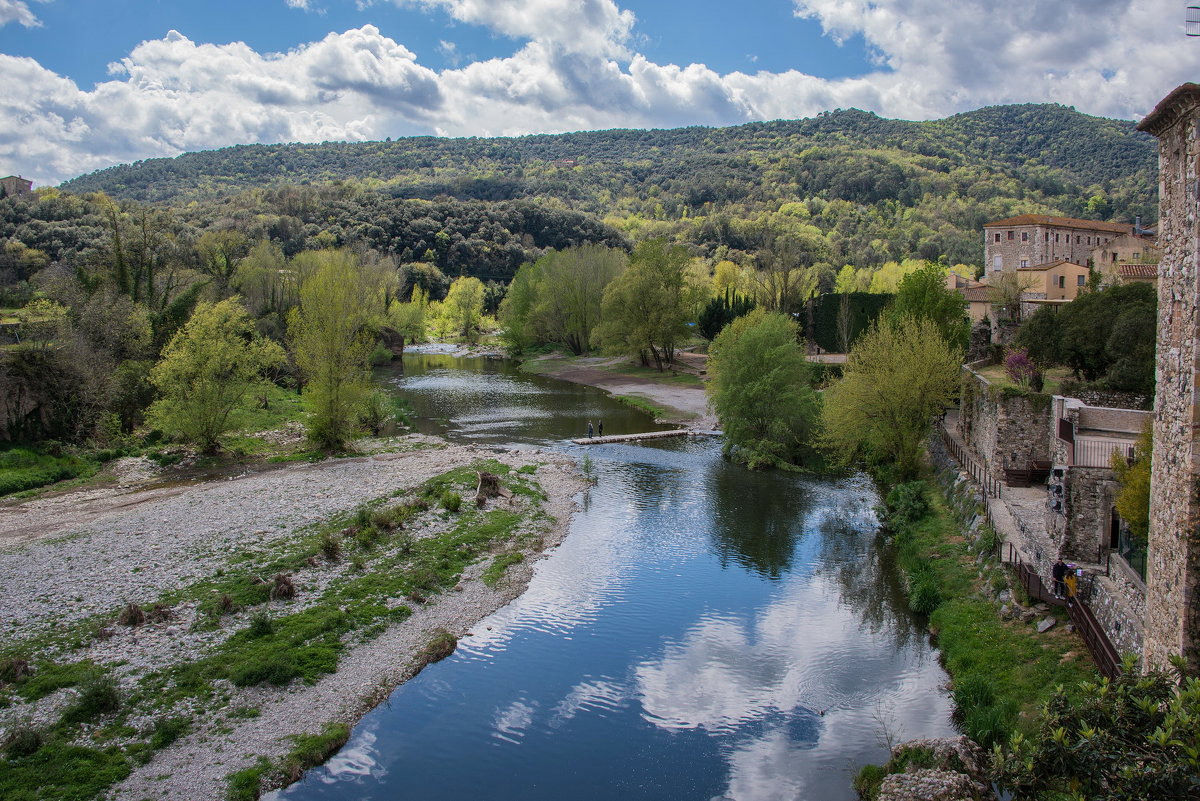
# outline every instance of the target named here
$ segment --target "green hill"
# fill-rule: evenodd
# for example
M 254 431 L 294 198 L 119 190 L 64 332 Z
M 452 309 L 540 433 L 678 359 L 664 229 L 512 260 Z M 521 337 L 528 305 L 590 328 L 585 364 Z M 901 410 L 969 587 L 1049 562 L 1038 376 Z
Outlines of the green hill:
M 1133 123 L 1088 116 L 1058 105 L 994 106 L 930 122 L 891 120 L 857 110 L 838 110 L 809 119 L 752 123 L 733 127 L 603 131 L 504 138 L 409 138 L 380 142 L 240 146 L 114 167 L 67 181 L 60 188 L 76 193 L 102 191 L 115 198 L 174 206 L 182 216 L 204 228 L 256 215 L 291 216 L 301 228 L 319 226 L 344 243 L 361 241 L 382 250 L 417 258 L 426 235 L 396 244 L 383 222 L 399 208 L 410 217 L 421 208 L 398 202 L 420 200 L 466 204 L 526 203 L 598 217 L 631 239 L 658 235 L 694 245 L 703 256 L 753 254 L 782 235 L 797 239 L 812 261 L 867 266 L 910 256 L 978 263 L 981 258 L 980 228 L 985 221 L 1027 212 L 1048 212 L 1080 217 L 1152 222 L 1156 212 L 1157 152 L 1153 138 L 1135 131 Z M 321 207 L 288 211 L 290 186 Z M 336 208 L 325 206 L 329 190 L 313 195 L 313 187 L 335 183 Z

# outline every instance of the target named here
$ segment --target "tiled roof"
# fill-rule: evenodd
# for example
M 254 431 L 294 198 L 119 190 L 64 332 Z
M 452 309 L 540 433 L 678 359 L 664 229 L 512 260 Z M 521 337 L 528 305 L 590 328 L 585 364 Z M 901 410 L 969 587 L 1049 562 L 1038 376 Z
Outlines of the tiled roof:
M 1158 265 L 1150 264 L 1143 264 L 1123 263 L 1118 265 L 1118 275 L 1123 278 L 1158 278 Z
M 1019 267 L 1017 271 L 1045 271 L 1063 265 L 1087 269 L 1084 265 L 1075 264 L 1066 260 L 1061 259 L 1056 261 L 1025 267 Z
M 990 301 L 991 288 L 985 285 L 976 286 L 958 289 L 967 302 L 983 302 Z
M 1114 233 L 1127 234 L 1132 233 L 1133 225 L 1125 223 L 1113 223 L 1037 214 L 1027 214 L 984 224 L 984 228 L 999 227 L 1011 227 L 1023 225 L 1038 225 L 1102 231 Z

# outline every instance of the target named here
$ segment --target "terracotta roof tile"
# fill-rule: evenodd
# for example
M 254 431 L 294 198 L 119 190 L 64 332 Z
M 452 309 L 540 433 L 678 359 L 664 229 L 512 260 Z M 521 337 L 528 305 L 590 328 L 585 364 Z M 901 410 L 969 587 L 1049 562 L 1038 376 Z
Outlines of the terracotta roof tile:
M 1132 233 L 1133 225 L 1125 223 L 1113 223 L 1037 214 L 1025 214 L 1014 217 L 984 224 L 984 228 L 998 227 L 1010 227 L 1024 225 L 1039 225 L 1103 231 L 1108 232 L 1126 234 Z
M 1158 278 L 1158 265 L 1150 264 L 1141 264 L 1123 263 L 1118 265 L 1118 275 L 1123 278 Z
M 990 296 L 991 288 L 984 285 L 960 288 L 959 291 L 968 302 L 985 302 L 990 300 Z

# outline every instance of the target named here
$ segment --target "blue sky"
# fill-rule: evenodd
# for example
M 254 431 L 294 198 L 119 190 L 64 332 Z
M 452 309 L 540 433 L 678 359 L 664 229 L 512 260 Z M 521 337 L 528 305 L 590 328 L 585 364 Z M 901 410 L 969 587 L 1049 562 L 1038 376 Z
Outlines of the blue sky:
M 505 135 L 618 127 L 736 124 L 761 119 L 805 117 L 830 108 L 859 107 L 890 117 L 929 119 L 996 103 L 1059 102 L 1092 114 L 1137 119 L 1178 83 L 1200 79 L 1200 41 L 1182 36 L 1183 6 L 1174 0 L 955 0 L 431 0 L 0 0 L 0 116 L 15 123 L 0 129 L 0 174 L 17 173 L 47 184 L 120 162 L 241 143 L 379 139 L 412 134 Z
M 60 1 L 27 4 L 42 24 L 28 29 L 16 24 L 0 27 L 0 53 L 32 57 L 42 65 L 86 87 L 108 79 L 107 65 L 124 57 L 142 41 L 160 38 L 173 28 L 197 43 L 223 44 L 241 40 L 260 52 L 282 52 L 334 32 L 371 24 L 416 53 L 422 63 L 437 70 L 460 66 L 464 61 L 503 57 L 512 53 L 516 39 L 491 32 L 486 26 L 456 22 L 443 10 L 378 3 L 360 8 L 356 3 L 330 0 L 308 10 L 289 7 L 283 0 L 171 2 L 162 0 Z M 620 4 L 635 13 L 637 50 L 658 63 L 702 63 L 719 72 L 799 69 L 826 78 L 855 76 L 872 69 L 861 36 L 841 46 L 823 35 L 819 22 L 794 16 L 792 3 L 773 0 L 751 0 L 736 3 L 702 0 L 686 3 L 640 0 Z M 443 41 L 456 45 L 452 52 L 438 46 Z

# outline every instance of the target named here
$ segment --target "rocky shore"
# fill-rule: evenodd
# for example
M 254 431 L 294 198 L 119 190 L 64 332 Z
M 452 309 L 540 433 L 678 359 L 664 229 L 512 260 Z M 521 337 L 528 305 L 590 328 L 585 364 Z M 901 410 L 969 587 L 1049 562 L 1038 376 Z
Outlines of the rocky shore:
M 318 733 L 329 723 L 352 723 L 430 660 L 421 654 L 434 632 L 466 635 L 474 624 L 521 593 L 530 581 L 537 553 L 562 541 L 582 480 L 570 459 L 536 450 L 500 453 L 413 436 L 397 442 L 398 451 L 297 465 L 211 480 L 174 482 L 143 460 L 122 460 L 115 484 L 0 505 L 0 641 L 33 672 L 90 664 L 114 681 L 124 702 L 118 715 L 102 716 L 71 730 L 72 744 L 96 748 L 135 744 L 162 719 L 186 720 L 186 734 L 131 761 L 131 772 L 107 791 L 110 799 L 224 798 L 229 775 L 269 759 L 274 764 L 294 746 L 291 736 Z M 458 536 L 468 519 L 483 522 L 493 508 L 510 527 L 466 560 L 454 586 L 370 601 L 387 613 L 365 630 L 342 631 L 336 671 L 281 684 L 212 680 L 210 692 L 177 694 L 172 671 L 182 664 L 203 662 L 256 624 L 328 605 L 333 592 L 376 569 L 383 570 L 427 538 Z M 19 730 L 48 732 L 80 696 L 80 686 L 66 686 L 35 698 L 0 687 L 0 742 Z M 266 569 L 288 558 L 305 559 L 288 573 L 295 597 L 275 596 L 259 604 L 236 604 L 220 594 L 232 575 Z M 362 536 L 352 523 L 330 535 L 359 509 L 394 510 L 397 530 L 356 550 Z M 476 504 L 472 489 L 461 483 L 482 466 L 504 473 L 514 492 Z M 132 605 L 147 617 L 132 621 L 122 612 Z M 446 494 L 461 496 L 463 511 L 445 501 Z M 263 773 L 268 783 L 282 780 L 275 770 Z M 156 701 L 151 688 L 167 687 Z M 427 494 L 434 481 L 442 496 Z M 319 535 L 326 553 L 313 549 Z M 337 539 L 338 554 L 327 543 Z

